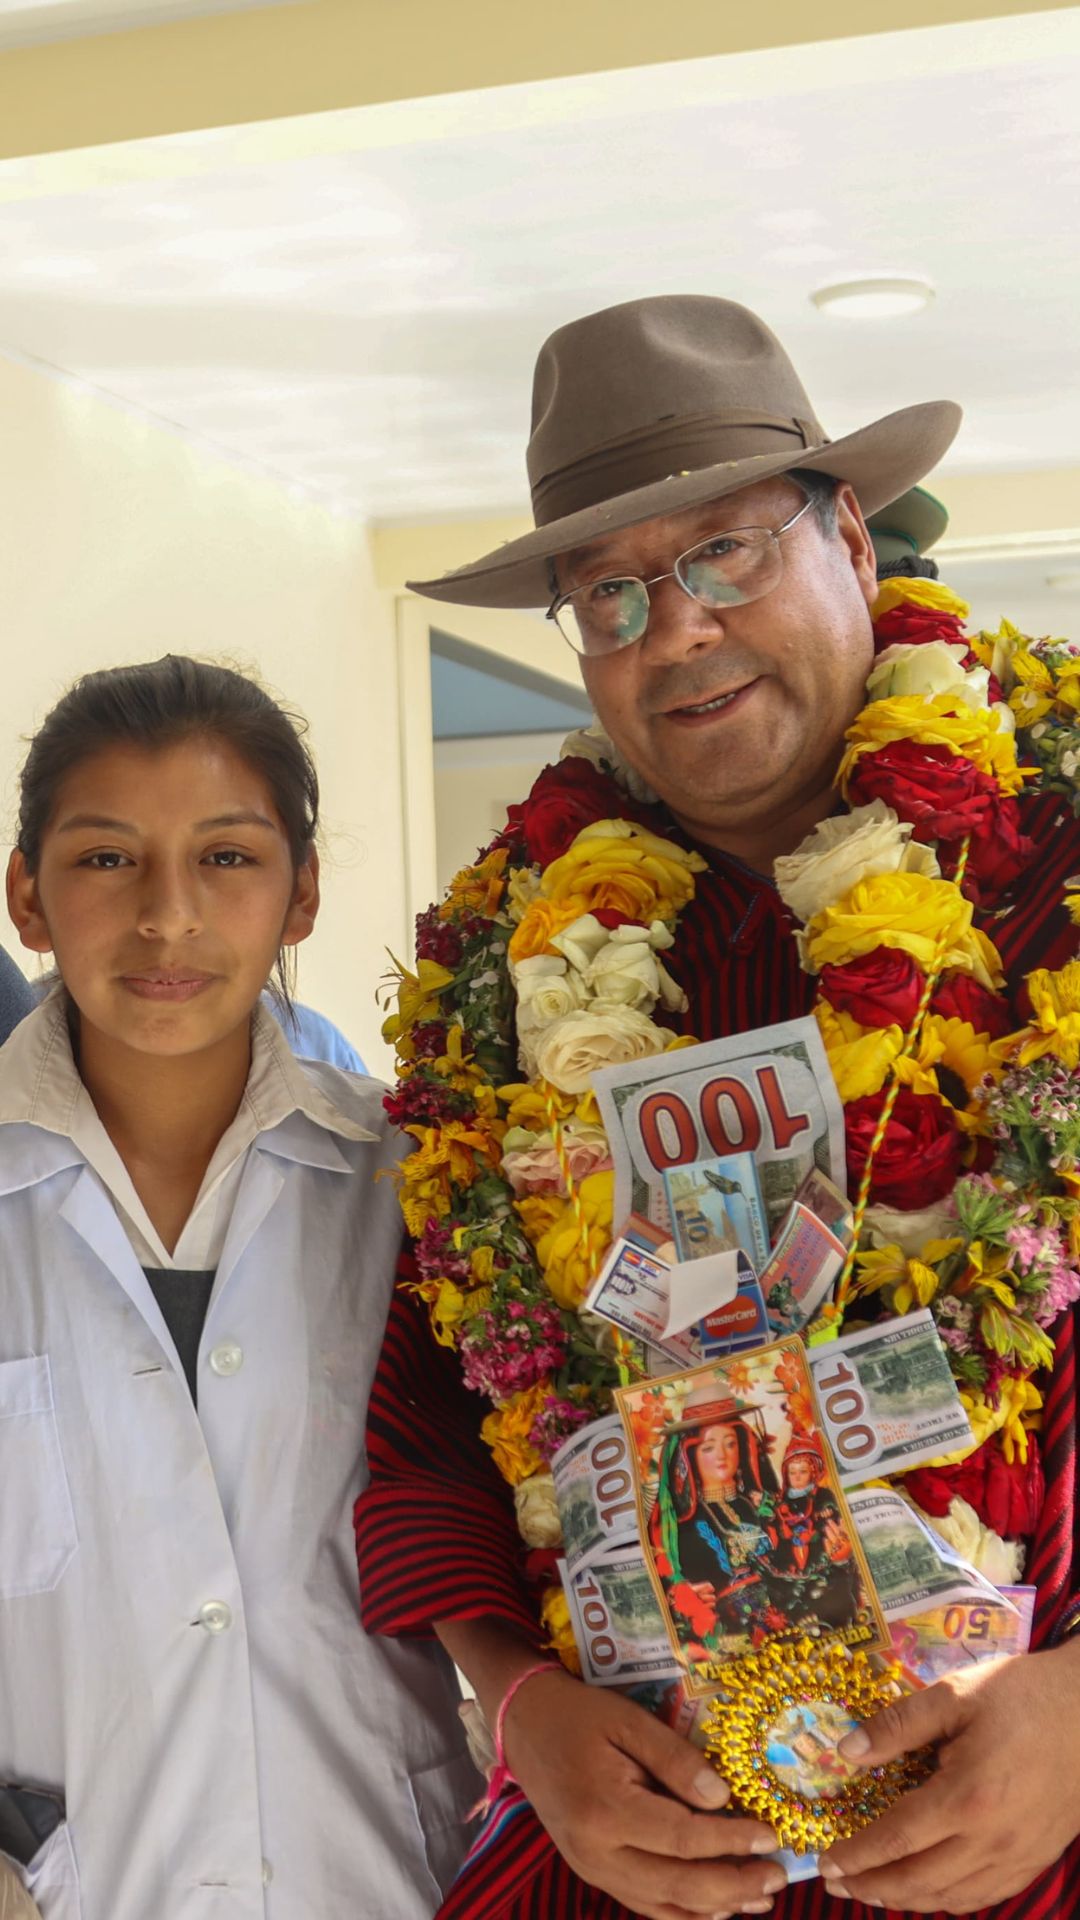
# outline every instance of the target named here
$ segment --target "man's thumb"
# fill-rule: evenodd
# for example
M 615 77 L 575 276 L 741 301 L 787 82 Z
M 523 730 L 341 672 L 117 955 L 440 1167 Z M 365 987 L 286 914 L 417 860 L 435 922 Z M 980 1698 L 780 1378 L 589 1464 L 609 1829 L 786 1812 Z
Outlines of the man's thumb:
M 634 1723 L 632 1743 L 626 1743 L 627 1749 L 661 1785 L 691 1808 L 715 1810 L 725 1806 L 730 1798 L 730 1789 L 726 1781 L 694 1746 L 651 1716 L 643 1714 Z
M 886 1706 L 838 1742 L 838 1752 L 846 1759 L 864 1765 L 877 1765 L 950 1737 L 960 1728 L 962 1707 L 950 1687 L 936 1685 L 928 1689 L 910 1694 Z

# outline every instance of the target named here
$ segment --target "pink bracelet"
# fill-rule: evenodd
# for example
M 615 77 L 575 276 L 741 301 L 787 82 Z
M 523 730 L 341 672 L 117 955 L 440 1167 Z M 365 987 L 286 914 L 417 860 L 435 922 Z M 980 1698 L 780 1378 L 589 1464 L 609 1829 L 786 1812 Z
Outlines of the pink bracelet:
M 540 1674 L 562 1671 L 561 1663 L 550 1660 L 536 1662 L 527 1668 L 512 1681 L 503 1698 L 497 1714 L 493 1737 L 495 1752 L 495 1764 L 489 1777 L 486 1793 L 474 1812 L 487 1812 L 507 1786 L 517 1784 L 506 1762 L 504 1747 L 504 1731 L 507 1712 L 518 1692 L 527 1681 Z

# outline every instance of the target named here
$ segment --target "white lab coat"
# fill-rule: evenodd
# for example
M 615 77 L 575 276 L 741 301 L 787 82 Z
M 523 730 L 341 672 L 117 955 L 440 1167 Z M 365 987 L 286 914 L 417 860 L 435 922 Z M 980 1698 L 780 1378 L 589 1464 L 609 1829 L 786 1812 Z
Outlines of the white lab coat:
M 149 1285 L 103 1183 L 69 1139 L 32 1124 L 0 1125 L 0 1780 L 62 1792 L 68 1814 L 25 1876 L 46 1920 L 428 1920 L 456 1869 L 465 1843 L 464 1816 L 480 1785 L 465 1751 L 452 1669 L 434 1645 L 367 1639 L 359 1623 L 351 1508 L 366 1479 L 363 1440 L 367 1402 L 391 1289 L 399 1226 L 393 1181 L 373 1176 L 397 1157 L 376 1085 L 315 1064 L 302 1069 L 371 1139 L 344 1139 L 297 1110 L 248 1148 L 201 1340 L 197 1412 Z

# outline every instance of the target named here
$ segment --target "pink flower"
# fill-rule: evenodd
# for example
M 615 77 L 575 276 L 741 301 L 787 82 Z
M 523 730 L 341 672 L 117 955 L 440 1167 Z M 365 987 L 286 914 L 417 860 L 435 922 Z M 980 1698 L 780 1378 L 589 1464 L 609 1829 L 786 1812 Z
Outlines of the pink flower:
M 465 1385 L 499 1403 L 532 1387 L 564 1365 L 567 1355 L 567 1341 L 561 1313 L 551 1302 L 511 1300 L 489 1309 L 477 1316 L 463 1336 L 459 1348 Z
M 549 1395 L 545 1400 L 543 1408 L 533 1423 L 529 1435 L 530 1443 L 547 1462 L 572 1432 L 595 1417 L 595 1409 L 588 1405 L 583 1406 L 564 1398 Z
M 502 1170 L 516 1196 L 535 1193 L 566 1193 L 565 1185 L 558 1155 L 553 1144 L 513 1150 L 503 1157 Z M 611 1169 L 612 1163 L 607 1141 L 599 1129 L 590 1129 L 588 1133 L 576 1134 L 567 1129 L 563 1136 L 564 1148 L 572 1178 L 577 1185 L 590 1173 Z

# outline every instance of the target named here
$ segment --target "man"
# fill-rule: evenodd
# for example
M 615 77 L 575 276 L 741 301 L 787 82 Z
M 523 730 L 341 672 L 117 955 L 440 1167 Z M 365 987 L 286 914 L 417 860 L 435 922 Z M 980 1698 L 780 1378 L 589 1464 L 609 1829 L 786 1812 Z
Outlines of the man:
M 871 660 L 875 562 L 865 518 L 907 495 L 918 547 L 935 531 L 934 503 L 910 491 L 951 443 L 960 415 L 948 402 L 910 407 L 830 444 L 780 344 L 756 316 L 724 300 L 675 297 L 631 302 L 560 329 L 540 352 L 529 457 L 536 530 L 421 591 L 439 599 L 494 606 L 545 606 L 577 651 L 598 719 L 624 762 L 663 803 L 671 829 L 709 861 L 680 923 L 681 984 L 690 998 L 688 1028 L 704 1039 L 808 1012 L 814 994 L 771 877 L 773 864 L 836 806 L 834 780 L 844 732 L 862 703 Z M 752 1822 L 710 1817 L 721 1797 L 691 1748 L 632 1704 L 555 1672 L 528 1677 L 539 1635 L 517 1569 L 505 1504 L 470 1436 L 479 1417 L 404 1295 L 370 1416 L 373 1486 L 358 1512 L 365 1619 L 377 1631 L 435 1630 L 471 1679 L 492 1722 L 502 1703 L 506 1758 L 531 1805 L 507 1802 L 443 1910 L 446 1920 L 558 1915 L 665 1920 L 768 1911 L 785 1882 L 777 1867 L 752 1859 L 763 1838 Z M 941 1753 L 934 1779 L 824 1860 L 824 1877 L 784 1891 L 777 1910 L 788 1920 L 843 1920 L 883 1906 L 894 1912 L 995 1912 L 1000 1920 L 1080 1917 L 1080 1643 L 1053 1644 L 1071 1623 L 1074 1598 L 1075 1315 L 1063 1327 L 1043 1428 L 1049 1494 L 1027 1565 L 1039 1588 L 1037 1655 L 968 1673 L 879 1716 L 867 1740 L 870 1763 L 933 1742 Z M 1013 989 L 1032 966 L 1061 966 L 1076 946 L 1062 902 L 1066 877 L 1080 865 L 1077 827 L 1047 794 L 1024 805 L 1040 853 L 992 929 Z M 734 531 L 755 528 L 747 590 L 725 600 L 702 557 L 729 552 Z M 388 1560 L 382 1516 L 391 1500 L 408 1515 L 409 1581 Z M 394 1414 L 406 1398 L 412 1410 L 406 1434 Z

